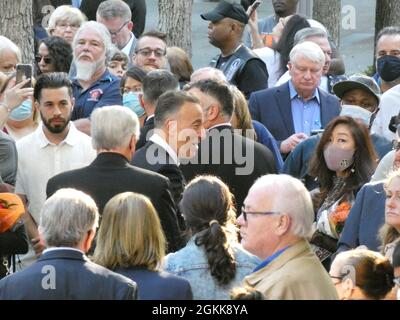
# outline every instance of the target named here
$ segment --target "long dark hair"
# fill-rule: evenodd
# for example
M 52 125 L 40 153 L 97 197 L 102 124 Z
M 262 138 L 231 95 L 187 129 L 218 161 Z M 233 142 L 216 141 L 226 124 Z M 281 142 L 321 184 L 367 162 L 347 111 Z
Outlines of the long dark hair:
M 280 76 L 287 71 L 287 65 L 289 61 L 289 55 L 294 45 L 294 38 L 296 33 L 300 30 L 305 28 L 310 27 L 310 25 L 306 17 L 296 14 L 291 17 L 286 24 L 283 29 L 281 37 L 277 43 L 274 48 L 276 51 L 280 53 Z
M 188 227 L 196 235 L 195 240 L 195 245 L 203 247 L 207 258 L 211 274 L 217 281 L 221 285 L 226 285 L 235 277 L 236 271 L 236 265 L 235 258 L 230 245 L 231 238 L 229 232 L 229 228 L 233 227 L 236 215 L 233 203 L 233 196 L 226 185 L 219 178 L 211 176 L 201 176 L 192 180 L 185 189 L 180 206 Z
M 68 74 L 70 70 L 71 63 L 73 58 L 71 45 L 64 39 L 56 36 L 53 36 L 43 39 L 41 43 L 45 44 L 49 52 L 48 56 L 54 61 L 52 63 L 54 67 L 54 72 L 64 72 Z M 41 73 L 40 68 L 38 68 L 38 75 L 42 74 Z
M 336 127 L 341 124 L 345 125 L 350 131 L 355 144 L 354 164 L 345 170 L 348 174 L 345 183 L 343 194 L 349 192 L 358 190 L 363 185 L 369 181 L 376 167 L 377 161 L 377 156 L 371 140 L 369 132 L 366 126 L 347 116 L 339 116 L 332 120 L 327 126 L 316 149 L 315 154 L 311 161 L 310 168 L 310 175 L 318 179 L 320 186 L 320 195 L 317 201 L 317 207 L 319 207 L 325 199 L 328 193 L 333 188 L 333 179 L 336 174 L 327 167 L 324 156 L 324 151 L 325 147 L 329 142 L 333 132 Z

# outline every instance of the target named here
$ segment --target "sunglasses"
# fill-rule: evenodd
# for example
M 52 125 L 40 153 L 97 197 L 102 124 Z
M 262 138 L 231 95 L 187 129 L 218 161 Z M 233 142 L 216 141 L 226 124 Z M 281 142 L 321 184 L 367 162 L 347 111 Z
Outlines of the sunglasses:
M 244 207 L 241 208 L 241 213 L 243 216 L 245 222 L 249 221 L 248 220 L 247 215 L 251 214 L 256 215 L 266 215 L 281 214 L 281 212 L 274 211 L 258 212 L 254 212 L 246 211 Z
M 34 57 L 36 58 L 35 59 L 36 63 L 40 63 L 42 60 L 43 58 L 44 63 L 47 64 L 51 64 L 53 61 L 53 59 L 49 57 L 43 57 L 39 55 Z

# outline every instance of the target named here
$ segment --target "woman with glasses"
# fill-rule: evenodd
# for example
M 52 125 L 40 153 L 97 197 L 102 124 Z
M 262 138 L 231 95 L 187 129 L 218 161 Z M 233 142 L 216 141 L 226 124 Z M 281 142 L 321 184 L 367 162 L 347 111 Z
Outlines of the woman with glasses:
M 337 291 L 340 300 L 380 300 L 385 298 L 391 291 L 394 285 L 393 272 L 393 268 L 387 258 L 376 252 L 363 249 L 356 249 L 338 254 L 332 264 L 330 271 L 330 275 Z
M 52 36 L 47 38 L 43 40 L 39 46 L 38 53 L 35 58 L 37 69 L 37 76 L 43 73 L 54 72 L 62 72 L 69 73 L 72 61 L 72 49 L 70 44 L 64 39 L 56 36 Z
M 72 44 L 73 39 L 77 31 L 83 22 L 87 20 L 85 15 L 78 9 L 71 6 L 63 5 L 56 8 L 50 16 L 47 31 L 50 36 L 58 36 L 64 38 L 68 43 Z
M 316 217 L 316 230 L 311 241 L 315 252 L 328 270 L 329 268 L 331 255 L 336 252 L 337 242 L 342 232 L 346 220 L 354 201 L 356 194 L 363 185 L 368 182 L 375 169 L 377 159 L 367 127 L 349 116 L 340 116 L 331 121 L 325 129 L 310 165 L 310 176 L 317 179 L 320 187 L 312 192 Z
M 236 213 L 235 212 L 234 199 L 229 189 L 219 178 L 211 176 L 201 176 L 192 180 L 187 186 L 184 191 L 180 206 L 191 236 L 186 246 L 177 252 L 167 255 L 164 262 L 165 270 L 174 274 L 186 278 L 191 284 L 194 299 L 205 299 L 210 300 L 230 298 L 229 293 L 232 288 L 240 286 L 244 277 L 252 272 L 259 263 L 259 259 L 246 251 L 238 244 L 237 231 L 235 224 Z

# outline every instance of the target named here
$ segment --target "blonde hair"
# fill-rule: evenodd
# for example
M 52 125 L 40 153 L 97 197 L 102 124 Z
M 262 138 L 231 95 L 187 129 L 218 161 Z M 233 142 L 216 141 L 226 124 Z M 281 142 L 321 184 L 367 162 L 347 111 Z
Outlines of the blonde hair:
M 118 267 L 127 268 L 135 266 L 140 266 L 145 267 L 150 270 L 157 270 L 160 266 L 161 262 L 164 257 L 166 248 L 166 242 L 158 215 L 150 200 L 146 196 L 130 192 L 126 192 L 115 196 L 106 204 L 102 216 L 102 221 L 98 234 L 96 248 L 93 257 L 93 261 L 109 269 L 114 269 Z
M 77 24 L 81 26 L 83 22 L 87 21 L 87 17 L 78 9 L 74 7 L 67 5 L 63 5 L 58 7 L 54 10 L 50 16 L 47 29 L 47 31 L 51 36 L 54 31 L 57 25 L 57 23 L 61 22 L 65 22 Z
M 382 246 L 381 251 L 383 254 L 386 246 L 386 245 L 393 242 L 400 237 L 400 234 L 395 227 L 386 223 L 380 228 L 379 232 L 379 236 L 382 242 Z M 390 175 L 384 185 L 385 192 L 387 193 L 387 189 L 391 183 L 395 178 L 400 178 L 400 170 L 397 170 Z M 386 212 L 386 207 L 385 210 Z
M 231 85 L 230 88 L 233 97 L 234 111 L 234 115 L 237 121 L 237 126 L 235 129 L 241 129 L 241 135 L 250 139 L 255 140 L 257 139 L 256 133 L 253 126 L 251 116 L 246 99 L 242 92 L 235 86 Z M 249 136 L 246 135 L 247 130 L 252 130 L 253 134 Z

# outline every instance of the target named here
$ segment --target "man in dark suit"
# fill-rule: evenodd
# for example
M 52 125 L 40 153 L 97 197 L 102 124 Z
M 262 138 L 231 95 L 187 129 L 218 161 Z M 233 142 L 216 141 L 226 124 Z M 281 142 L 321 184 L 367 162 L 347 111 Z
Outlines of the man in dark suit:
M 233 98 L 228 85 L 210 80 L 195 82 L 189 87 L 188 92 L 196 96 L 200 101 L 204 115 L 204 126 L 208 131 L 204 140 L 200 143 L 198 154 L 187 163 L 182 162 L 181 168 L 187 181 L 189 181 L 198 175 L 205 174 L 210 174 L 220 177 L 229 187 L 235 198 L 237 211 L 240 215 L 240 208 L 246 196 L 249 189 L 258 177 L 270 173 L 275 173 L 276 171 L 273 155 L 268 148 L 239 134 L 234 133 L 230 123 L 233 112 Z
M 99 208 L 100 214 L 109 199 L 120 193 L 130 191 L 139 193 L 148 196 L 157 210 L 168 244 L 168 251 L 175 251 L 181 247 L 181 237 L 178 226 L 174 202 L 171 193 L 168 179 L 158 174 L 129 165 L 134 151 L 139 128 L 138 119 L 130 109 L 116 106 L 97 109 L 93 112 L 91 119 L 91 133 L 93 145 L 98 154 L 96 159 L 88 166 L 80 169 L 66 172 L 50 179 L 47 185 L 47 196 L 51 196 L 59 188 L 72 187 L 85 192 L 92 196 Z
M 203 124 L 203 116 L 202 109 L 197 98 L 185 92 L 172 91 L 164 94 L 158 99 L 157 105 L 154 116 L 156 129 L 145 146 L 135 153 L 132 163 L 133 165 L 159 173 L 167 177 L 170 181 L 175 202 L 178 205 L 181 199 L 185 183 L 185 179 L 179 167 L 181 158 L 192 158 L 197 153 L 197 146 L 201 139 L 204 131 Z M 181 228 L 185 228 L 183 218 L 179 219 Z
M 41 221 L 39 226 L 40 238 L 47 248 L 37 262 L 25 269 L 9 276 L 0 281 L 0 300 L 26 300 L 30 299 L 45 300 L 89 300 L 130 300 L 137 299 L 137 286 L 135 282 L 90 261 L 85 254 L 89 249 L 95 235 L 99 217 L 97 206 L 92 198 L 80 191 L 72 189 L 64 189 L 59 191 L 46 201 L 41 213 Z
M 250 98 L 249 105 L 250 111 L 253 119 L 263 123 L 276 139 L 279 145 L 281 153 L 285 155 L 292 151 L 298 143 L 308 138 L 312 132 L 322 129 L 334 118 L 339 115 L 340 109 L 340 104 L 338 99 L 334 96 L 324 92 L 318 88 L 325 63 L 325 56 L 321 48 L 316 44 L 307 40 L 295 46 L 290 53 L 289 72 L 291 76 L 291 80 L 281 86 L 253 93 Z
M 139 149 L 143 147 L 151 136 L 152 136 L 154 128 L 154 115 L 157 102 L 160 96 L 164 93 L 170 91 L 179 89 L 179 84 L 177 79 L 171 72 L 164 70 L 155 70 L 149 72 L 145 77 L 143 81 L 142 88 L 143 94 L 140 99 L 140 103 L 146 112 L 147 117 L 142 128 L 140 132 L 140 137 L 136 145 L 136 149 Z

